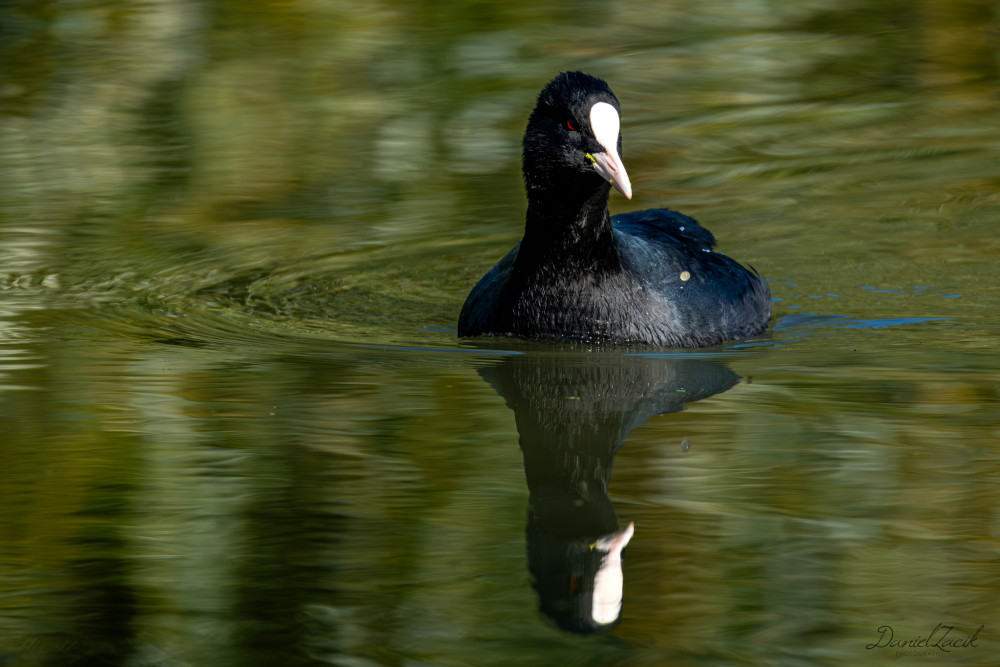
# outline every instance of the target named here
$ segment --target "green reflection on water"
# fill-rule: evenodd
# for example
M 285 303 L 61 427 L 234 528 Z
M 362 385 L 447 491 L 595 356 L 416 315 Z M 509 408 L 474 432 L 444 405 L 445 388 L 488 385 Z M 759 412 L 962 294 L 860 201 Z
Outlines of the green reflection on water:
M 990 2 L 749 3 L 718 1 L 695 3 L 563 4 L 261 3 L 8 3 L 0 64 L 0 399 L 4 413 L 0 464 L 0 664 L 371 664 L 696 664 L 879 664 L 892 655 L 864 649 L 884 623 L 911 639 L 946 621 L 969 633 L 985 623 L 982 646 L 952 655 L 958 664 L 991 664 L 996 653 L 997 460 L 998 152 L 998 14 Z M 724 251 L 755 266 L 772 281 L 777 326 L 754 347 L 731 346 L 708 353 L 744 378 L 736 388 L 636 428 L 617 457 L 609 491 L 619 518 L 637 524 L 625 563 L 625 617 L 614 633 L 580 643 L 542 620 L 526 563 L 524 514 L 529 495 L 513 415 L 476 372 L 497 358 L 454 337 L 452 326 L 467 290 L 519 236 L 523 211 L 518 159 L 522 127 L 540 85 L 567 67 L 606 77 L 624 104 L 624 156 L 637 193 L 633 203 L 612 198 L 612 210 L 668 205 L 697 217 L 716 233 Z M 493 347 L 597 363 L 588 351 L 502 341 Z M 405 348 L 468 351 L 435 354 Z

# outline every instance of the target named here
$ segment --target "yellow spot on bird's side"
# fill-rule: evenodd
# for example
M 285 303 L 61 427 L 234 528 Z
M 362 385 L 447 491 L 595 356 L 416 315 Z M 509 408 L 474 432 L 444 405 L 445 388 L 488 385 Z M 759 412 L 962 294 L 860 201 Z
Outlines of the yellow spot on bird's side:
M 686 271 L 682 271 L 680 275 L 680 279 L 683 281 L 687 281 L 689 280 L 691 276 L 690 272 Z

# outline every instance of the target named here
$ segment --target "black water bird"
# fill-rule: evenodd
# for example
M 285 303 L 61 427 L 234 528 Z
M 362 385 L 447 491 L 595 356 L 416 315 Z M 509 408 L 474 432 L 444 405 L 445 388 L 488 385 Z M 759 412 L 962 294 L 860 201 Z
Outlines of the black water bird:
M 523 170 L 528 202 L 524 238 L 473 287 L 459 316 L 458 333 L 462 337 L 492 334 L 616 343 L 641 343 L 671 347 L 701 347 L 759 334 L 766 329 L 771 313 L 770 291 L 760 274 L 713 250 L 715 237 L 692 218 L 668 209 L 650 209 L 610 217 L 607 206 L 611 185 L 631 200 L 631 183 L 621 160 L 620 103 L 605 82 L 581 72 L 564 72 L 545 86 L 529 119 L 523 142 Z

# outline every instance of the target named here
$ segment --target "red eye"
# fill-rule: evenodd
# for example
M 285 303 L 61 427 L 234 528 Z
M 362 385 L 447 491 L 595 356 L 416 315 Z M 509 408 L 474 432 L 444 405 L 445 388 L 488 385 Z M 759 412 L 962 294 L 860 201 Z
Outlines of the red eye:
M 566 120 L 565 124 L 567 129 L 571 131 L 576 131 L 577 127 L 575 126 L 571 120 Z

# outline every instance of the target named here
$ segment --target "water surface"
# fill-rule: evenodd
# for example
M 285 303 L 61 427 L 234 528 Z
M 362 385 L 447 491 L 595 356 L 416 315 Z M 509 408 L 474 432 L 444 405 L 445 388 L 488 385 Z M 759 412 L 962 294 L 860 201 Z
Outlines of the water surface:
M 0 93 L 0 534 L 0 665 L 730 665 L 884 664 L 892 659 L 989 666 L 998 650 L 1000 570 L 1000 355 L 1000 240 L 999 15 L 991 2 L 736 2 L 609 4 L 440 4 L 12 3 L 3 22 Z M 524 207 L 519 168 L 520 133 L 538 90 L 555 73 L 572 67 L 606 78 L 623 104 L 624 158 L 636 192 L 631 203 L 612 195 L 612 212 L 666 205 L 694 216 L 716 233 L 721 250 L 762 271 L 775 296 L 773 326 L 759 338 L 693 351 L 458 340 L 453 327 L 467 290 L 520 236 Z M 607 627 L 580 626 L 600 563 L 591 545 L 631 523 L 636 531 L 624 554 L 621 619 Z

